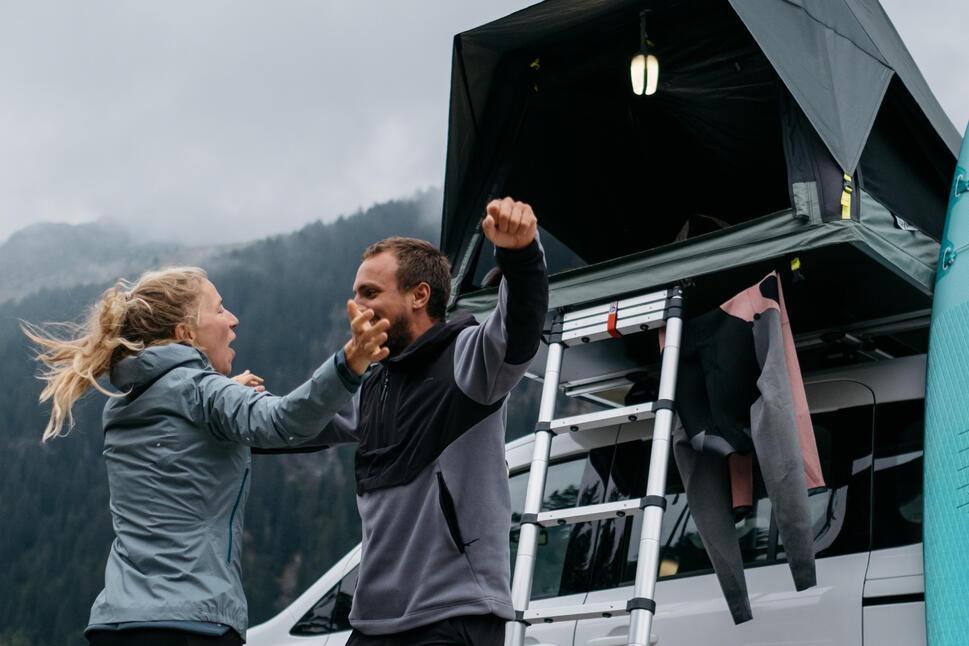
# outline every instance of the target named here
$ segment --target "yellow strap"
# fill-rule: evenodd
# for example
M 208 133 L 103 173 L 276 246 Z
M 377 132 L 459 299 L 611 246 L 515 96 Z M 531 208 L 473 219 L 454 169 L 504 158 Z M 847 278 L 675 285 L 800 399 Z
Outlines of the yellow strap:
M 800 257 L 794 257 L 790 262 L 791 271 L 795 271 L 799 270 L 801 266 L 801 262 L 799 258 Z
M 851 176 L 846 173 L 843 176 L 844 182 L 844 186 L 841 198 L 841 220 L 851 220 L 851 195 L 853 191 Z

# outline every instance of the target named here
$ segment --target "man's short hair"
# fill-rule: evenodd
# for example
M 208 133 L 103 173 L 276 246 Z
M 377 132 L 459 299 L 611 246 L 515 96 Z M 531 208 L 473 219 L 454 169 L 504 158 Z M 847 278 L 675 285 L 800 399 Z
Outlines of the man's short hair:
M 451 285 L 450 264 L 446 255 L 429 242 L 414 238 L 394 236 L 371 244 L 363 253 L 362 260 L 366 260 L 381 253 L 388 252 L 395 254 L 398 262 L 397 279 L 398 289 L 402 291 L 410 290 L 425 281 L 430 286 L 430 294 L 427 306 L 427 314 L 434 320 L 443 321 L 450 295 Z

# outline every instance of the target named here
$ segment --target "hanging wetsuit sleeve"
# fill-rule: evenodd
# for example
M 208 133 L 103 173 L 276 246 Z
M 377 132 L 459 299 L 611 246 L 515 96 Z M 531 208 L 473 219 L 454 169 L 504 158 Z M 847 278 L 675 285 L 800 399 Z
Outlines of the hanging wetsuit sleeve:
M 677 416 L 672 446 L 677 468 L 685 487 L 689 508 L 715 572 L 735 625 L 752 619 L 752 615 L 744 573 L 742 555 L 737 538 L 728 482 L 727 461 L 720 455 L 694 450 L 681 422 Z
M 756 454 L 767 492 L 772 504 L 772 509 L 797 590 L 803 590 L 816 584 L 813 540 L 804 465 L 795 417 L 794 404 L 785 353 L 780 310 L 768 307 L 754 322 L 753 330 L 756 353 L 761 372 L 756 383 L 760 396 L 751 407 L 751 432 Z

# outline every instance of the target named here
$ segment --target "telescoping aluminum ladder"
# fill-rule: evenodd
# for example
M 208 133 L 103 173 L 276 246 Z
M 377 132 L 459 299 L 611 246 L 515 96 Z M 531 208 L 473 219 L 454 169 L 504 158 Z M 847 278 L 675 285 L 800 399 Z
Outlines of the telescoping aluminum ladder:
M 546 371 L 518 545 L 512 592 L 517 621 L 511 623 L 506 646 L 523 646 L 527 625 L 630 615 L 629 646 L 648 646 L 655 603 L 653 599 L 659 564 L 660 534 L 663 514 L 666 506 L 665 494 L 682 323 L 682 292 L 678 287 L 557 315 L 549 342 Z M 529 610 L 529 604 L 540 528 L 628 516 L 644 513 L 633 598 L 623 601 Z M 643 498 L 545 512 L 541 512 L 552 439 L 556 433 L 577 432 L 645 419 L 655 417 L 646 494 Z M 559 419 L 553 418 L 564 350 L 569 347 L 615 338 L 666 326 L 657 401 Z

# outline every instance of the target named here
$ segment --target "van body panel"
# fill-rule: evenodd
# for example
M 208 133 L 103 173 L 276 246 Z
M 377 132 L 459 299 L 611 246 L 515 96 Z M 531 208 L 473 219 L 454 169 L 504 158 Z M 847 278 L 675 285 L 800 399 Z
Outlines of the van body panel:
M 922 646 L 926 645 L 925 606 L 924 602 L 914 602 L 870 607 L 864 607 L 864 646 Z
M 715 643 L 719 646 L 766 645 L 770 644 L 827 645 L 861 644 L 862 633 L 860 603 L 865 570 L 867 566 L 867 553 L 818 560 L 818 586 L 796 593 L 787 563 L 748 568 L 746 574 L 754 619 L 743 624 L 734 625 L 715 576 L 711 574 L 659 581 L 656 590 L 657 611 L 652 630 L 660 646 L 692 646 Z M 624 617 L 578 622 L 575 644 L 605 643 L 604 638 L 628 636 L 629 618 Z M 633 595 L 633 587 L 629 587 L 589 593 L 588 603 L 628 599 Z

